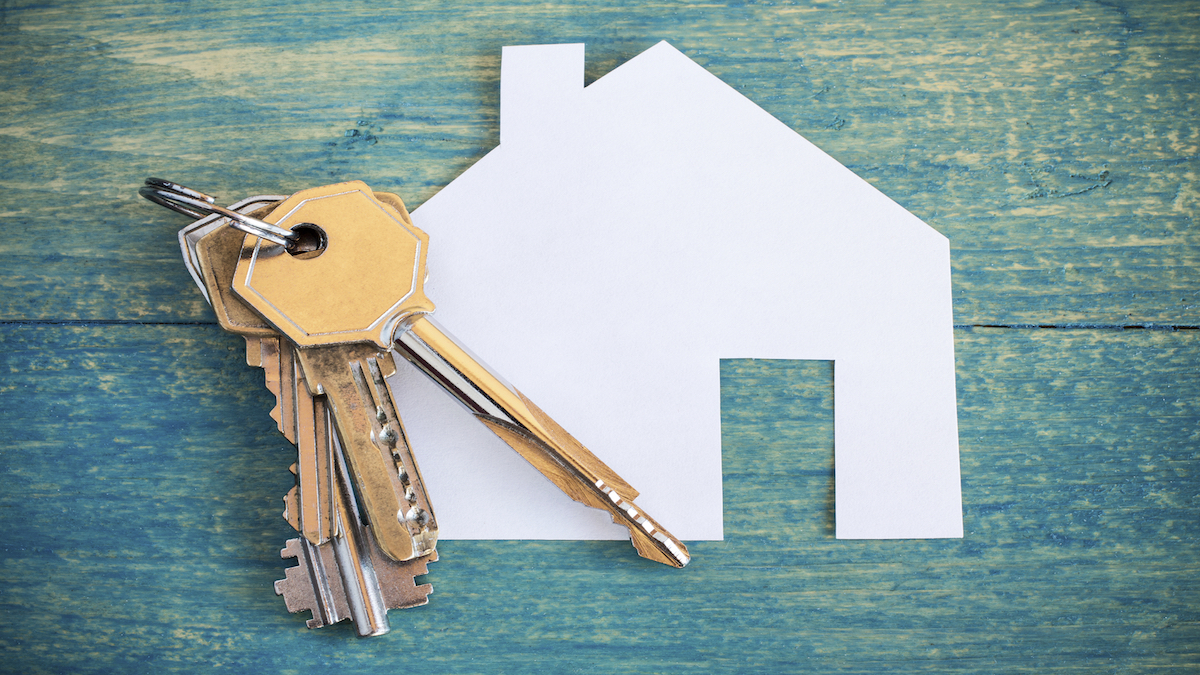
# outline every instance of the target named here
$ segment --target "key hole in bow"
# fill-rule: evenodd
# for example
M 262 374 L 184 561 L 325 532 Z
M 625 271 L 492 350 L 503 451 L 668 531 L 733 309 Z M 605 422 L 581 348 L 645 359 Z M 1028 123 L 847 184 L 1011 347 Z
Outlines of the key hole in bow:
M 324 252 L 328 243 L 327 236 L 324 230 L 315 224 L 311 223 L 300 223 L 292 228 L 292 233 L 296 234 L 295 245 L 287 251 L 293 256 L 300 259 L 309 259 L 318 257 Z

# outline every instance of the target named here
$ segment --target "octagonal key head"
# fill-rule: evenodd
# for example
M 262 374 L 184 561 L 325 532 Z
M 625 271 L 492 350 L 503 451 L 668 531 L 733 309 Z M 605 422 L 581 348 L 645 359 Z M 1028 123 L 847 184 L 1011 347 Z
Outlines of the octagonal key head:
M 282 246 L 248 235 L 242 248 L 233 279 L 233 291 L 299 347 L 372 341 L 382 349 L 390 349 L 397 326 L 435 309 L 423 290 L 429 236 L 414 226 L 398 196 L 373 192 L 365 183 L 354 181 L 300 191 L 288 198 L 264 218 L 266 222 L 301 233 L 302 245 L 288 251 Z

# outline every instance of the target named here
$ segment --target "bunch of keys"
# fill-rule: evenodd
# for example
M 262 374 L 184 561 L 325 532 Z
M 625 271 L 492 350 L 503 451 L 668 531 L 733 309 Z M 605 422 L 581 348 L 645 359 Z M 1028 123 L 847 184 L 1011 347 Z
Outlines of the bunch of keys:
M 305 190 L 291 196 L 253 196 L 223 209 L 209 195 L 153 177 L 139 191 L 146 198 L 197 220 L 179 232 L 185 263 L 223 328 L 246 338 L 248 364 L 264 369 L 267 387 L 278 399 L 272 414 L 286 438 L 297 446 L 296 484 L 285 497 L 284 517 L 301 536 L 287 541 L 281 556 L 298 560 L 274 586 L 290 612 L 312 611 L 307 626 L 313 629 L 351 618 L 360 637 L 388 633 L 387 610 L 425 605 L 432 587 L 414 582 L 437 557 L 437 521 L 386 379 L 394 372 L 396 355 L 413 363 L 576 502 L 609 511 L 614 521 L 627 527 L 636 550 L 643 557 L 680 568 L 690 562 L 686 547 L 634 504 L 637 492 L 522 394 L 483 365 L 427 316 L 435 309 L 423 292 L 429 236 L 414 226 L 401 199 L 356 181 Z

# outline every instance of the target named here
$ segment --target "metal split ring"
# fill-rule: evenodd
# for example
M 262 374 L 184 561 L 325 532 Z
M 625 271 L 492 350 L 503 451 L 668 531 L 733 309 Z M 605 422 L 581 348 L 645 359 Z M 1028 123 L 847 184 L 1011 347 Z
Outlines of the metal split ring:
M 295 248 L 299 235 L 297 233 L 217 205 L 214 197 L 172 182 L 157 178 L 147 178 L 144 185 L 139 189 L 139 194 L 150 201 L 198 220 L 214 213 L 229 219 L 231 226 L 239 230 L 283 246 L 288 250 Z

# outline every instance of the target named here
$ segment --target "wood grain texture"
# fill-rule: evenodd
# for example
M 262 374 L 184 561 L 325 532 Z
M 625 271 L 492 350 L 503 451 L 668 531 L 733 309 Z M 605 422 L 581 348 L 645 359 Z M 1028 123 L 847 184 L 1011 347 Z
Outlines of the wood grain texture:
M 1200 6 L 1188 0 L 1152 3 L 1007 0 L 812 2 L 468 3 L 211 3 L 0 2 L 0 467 L 0 609 L 0 673 L 377 672 L 381 669 L 443 673 L 1198 672 L 1200 665 L 1200 333 L 1198 266 Z M 142 178 L 159 174 L 231 199 L 360 178 L 417 206 L 496 144 L 501 45 L 585 41 L 591 81 L 664 38 L 951 238 L 965 519 L 964 540 L 840 541 L 833 539 L 831 363 L 728 360 L 721 365 L 726 541 L 691 543 L 694 562 L 682 572 L 642 560 L 623 542 L 442 542 L 430 606 L 391 614 L 396 629 L 387 637 L 360 642 L 347 624 L 310 632 L 269 589 L 284 569 L 277 551 L 292 532 L 279 514 L 292 451 L 267 415 L 274 399 L 243 360 L 241 340 L 220 331 L 180 262 L 175 233 L 181 223 L 135 196 Z
M 318 666 L 356 674 L 393 666 L 443 672 L 897 672 L 1105 672 L 1144 669 L 1189 673 L 1200 666 L 1200 481 L 1196 473 L 1200 346 L 1190 333 L 974 329 L 958 336 L 966 536 L 963 540 L 837 541 L 832 536 L 832 369 L 823 362 L 726 361 L 721 369 L 727 541 L 693 543 L 694 563 L 682 572 L 639 559 L 626 542 L 445 542 L 426 579 L 436 588 L 428 607 L 391 614 L 397 629 L 385 639 L 356 641 L 348 624 L 309 632 L 269 589 L 284 567 L 277 550 L 293 533 L 279 515 L 290 451 L 266 414 L 274 400 L 242 360 L 240 340 L 212 326 L 21 327 L 6 328 L 3 366 L 8 413 L 1 423 L 4 609 L 11 620 L 0 629 L 0 669 L 29 673 L 190 672 L 211 665 L 224 672 L 285 672 Z
M 652 2 L 630 7 L 601 3 L 540 4 L 477 2 L 451 7 L 421 2 L 390 8 L 365 3 L 261 5 L 251 2 L 139 5 L 114 2 L 7 5 L 0 28 L 0 66 L 6 85 L 0 97 L 0 184 L 6 192 L 6 216 L 35 235 L 4 242 L 2 315 L 9 318 L 208 321 L 174 258 L 172 225 L 133 192 L 144 175 L 162 174 L 231 199 L 361 177 L 417 206 L 498 142 L 498 76 L 501 45 L 558 41 L 587 42 L 589 81 L 665 38 L 951 238 L 958 323 L 1200 324 L 1200 251 L 1192 221 L 1200 196 L 1196 69 L 1200 56 L 1200 7 L 1189 0 L 1149 4 L 1004 1 L 887 3 L 880 0 L 832 5 Z M 42 241 L 61 238 L 67 222 L 86 233 L 46 251 Z M 73 292 L 49 296 L 38 289 L 70 279 Z

